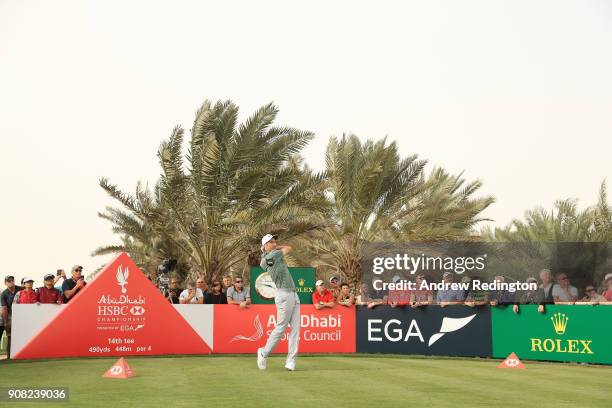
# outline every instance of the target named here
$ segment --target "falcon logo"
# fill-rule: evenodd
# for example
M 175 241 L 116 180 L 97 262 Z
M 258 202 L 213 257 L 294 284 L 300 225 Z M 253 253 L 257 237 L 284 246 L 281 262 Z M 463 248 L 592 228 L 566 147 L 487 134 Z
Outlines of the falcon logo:
M 130 309 L 130 313 L 135 316 L 139 316 L 144 314 L 145 312 L 145 311 L 144 307 L 140 306 L 134 306 Z
M 263 327 L 260 320 L 259 314 L 257 314 L 254 319 L 254 321 L 255 333 L 249 337 L 248 337 L 241 335 L 234 336 L 230 341 L 230 343 L 240 340 L 250 341 L 253 342 L 259 340 L 263 335 Z
M 431 346 L 433 344 L 447 333 L 453 332 L 458 330 L 462 328 L 468 324 L 477 314 L 473 314 L 473 315 L 462 318 L 454 318 L 444 317 L 442 323 L 441 327 L 439 332 L 431 336 L 429 340 L 428 346 Z
M 125 294 L 126 292 L 127 294 L 127 289 L 125 286 L 128 282 L 129 271 L 127 267 L 126 266 L 125 271 L 122 271 L 122 269 L 121 265 L 120 265 L 117 270 L 116 275 L 117 282 L 121 287 L 121 292 Z

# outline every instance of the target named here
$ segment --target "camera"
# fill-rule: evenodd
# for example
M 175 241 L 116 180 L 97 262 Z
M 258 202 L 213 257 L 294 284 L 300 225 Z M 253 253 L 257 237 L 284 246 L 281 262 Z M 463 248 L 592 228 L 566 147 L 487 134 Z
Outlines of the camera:
M 157 266 L 157 286 L 160 291 L 165 297 L 169 296 L 168 286 L 169 287 L 170 278 L 168 274 L 173 271 L 176 267 L 177 263 L 176 259 L 169 258 L 164 260 Z

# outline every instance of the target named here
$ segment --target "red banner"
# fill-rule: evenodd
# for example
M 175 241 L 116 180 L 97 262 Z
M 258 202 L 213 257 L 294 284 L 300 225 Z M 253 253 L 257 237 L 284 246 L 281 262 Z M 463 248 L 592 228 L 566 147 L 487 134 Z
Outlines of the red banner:
M 215 306 L 214 313 L 214 353 L 255 353 L 259 347 L 263 347 L 276 323 L 276 307 L 272 305 L 252 305 L 245 310 L 233 305 Z M 356 330 L 355 307 L 348 308 L 340 306 L 318 310 L 312 305 L 301 305 L 301 327 L 299 351 L 307 353 L 354 353 L 356 348 L 355 335 Z M 288 328 L 287 332 L 280 341 L 274 353 L 287 353 L 287 338 Z
M 104 356 L 175 354 L 209 354 L 211 349 L 174 307 L 163 297 L 159 291 L 145 276 L 127 254 L 123 253 L 110 263 L 89 283 L 36 335 L 13 357 L 17 359 Z

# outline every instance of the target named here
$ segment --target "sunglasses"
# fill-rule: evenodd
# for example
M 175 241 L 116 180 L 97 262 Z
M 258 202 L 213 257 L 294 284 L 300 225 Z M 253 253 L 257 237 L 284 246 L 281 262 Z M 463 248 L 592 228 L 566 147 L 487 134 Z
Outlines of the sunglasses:
M 235 281 L 235 283 L 241 283 L 244 281 L 240 280 L 236 280 L 238 281 Z

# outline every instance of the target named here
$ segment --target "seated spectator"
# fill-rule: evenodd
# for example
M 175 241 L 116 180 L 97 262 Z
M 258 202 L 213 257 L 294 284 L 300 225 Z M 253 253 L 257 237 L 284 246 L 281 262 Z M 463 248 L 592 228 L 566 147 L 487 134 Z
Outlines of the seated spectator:
M 429 289 L 421 288 L 424 283 L 426 283 L 425 276 L 424 274 L 420 274 L 416 276 L 415 286 L 415 290 L 411 291 L 410 298 L 410 302 L 412 307 L 419 307 L 428 305 L 433 303 L 433 291 Z
M 203 304 L 204 300 L 204 295 L 200 289 L 195 287 L 195 284 L 191 281 L 187 286 L 185 290 L 183 290 L 179 296 L 179 300 L 180 304 Z
M 317 280 L 315 284 L 316 288 L 312 296 L 312 301 L 316 309 L 319 310 L 327 307 L 330 308 L 335 306 L 335 302 L 334 297 L 331 291 L 326 289 L 322 280 Z
M 487 291 L 480 289 L 475 289 L 471 286 L 467 294 L 466 299 L 464 305 L 472 307 L 481 306 L 489 304 L 489 294 Z M 482 281 L 482 278 L 476 277 L 470 278 L 466 277 L 469 282 L 473 280 L 477 280 Z
M 448 289 L 443 289 L 438 291 L 436 295 L 436 303 L 438 303 L 440 307 L 444 307 L 448 305 L 457 304 L 462 304 L 465 299 L 465 294 L 463 290 L 459 289 L 453 289 L 449 287 Z M 448 271 L 443 274 L 443 282 L 449 285 L 453 283 L 454 279 L 453 272 Z
M 231 276 L 227 275 L 225 275 L 222 281 L 223 285 L 222 289 L 222 293 L 226 294 L 227 293 L 227 289 L 232 286 L 232 280 Z
M 338 277 L 334 276 L 331 276 L 329 280 L 330 285 L 330 289 L 329 289 L 334 297 L 334 299 L 337 299 L 340 294 L 340 290 L 339 281 Z
M 44 285 L 37 290 L 39 302 L 42 304 L 62 304 L 63 302 L 61 291 L 54 287 L 55 281 L 56 283 L 55 276 L 52 273 L 44 275 Z
M 196 281 L 196 287 L 200 289 L 206 298 L 207 293 L 209 292 L 209 288 L 203 277 L 199 277 Z
M 37 292 L 33 290 L 33 284 L 34 280 L 26 276 L 23 280 L 24 286 L 22 290 L 17 294 L 16 299 L 17 304 L 33 304 L 39 301 Z
M 205 295 L 205 304 L 228 304 L 226 295 L 222 291 L 222 287 L 221 282 L 217 281 L 213 281 L 212 288 L 211 292 Z
M 607 288 L 606 289 L 603 293 L 603 297 L 605 298 L 607 302 L 612 302 L 612 273 L 609 273 L 605 275 L 604 282 L 604 288 Z
M 382 299 L 374 298 L 370 295 L 369 287 L 367 283 L 362 283 L 360 287 L 360 293 L 357 297 L 356 303 L 357 305 L 366 306 L 371 309 L 386 302 Z
M 340 305 L 348 307 L 353 305 L 355 303 L 355 299 L 354 295 L 350 292 L 350 288 L 348 284 L 343 282 L 340 286 L 340 293 L 336 299 L 336 302 Z
M 513 310 L 515 314 L 519 313 L 521 304 L 539 304 L 538 311 L 543 314 L 543 308 L 544 292 L 541 287 L 537 287 L 537 289 L 533 290 L 528 290 L 517 292 L 517 295 L 515 297 L 515 302 L 516 302 L 513 306 Z M 537 284 L 537 279 L 533 277 L 529 277 L 526 281 L 526 283 L 530 283 Z
M 552 293 L 555 303 L 573 303 L 577 300 L 578 296 L 578 291 L 576 287 L 570 285 L 569 279 L 565 273 L 559 273 L 556 278 L 557 283 L 553 287 Z
M 492 306 L 499 305 L 508 305 L 514 303 L 514 293 L 512 293 L 507 290 L 493 290 L 490 295 L 490 303 Z M 501 283 L 505 283 L 505 279 L 502 275 L 494 277 L 494 282 Z
M 62 287 L 63 299 L 64 303 L 67 303 L 87 284 L 82 276 L 82 272 L 83 268 L 79 265 L 73 266 L 71 274 L 72 274 L 71 278 L 64 281 Z
M 388 304 L 393 308 L 398 307 L 402 307 L 409 304 L 410 302 L 411 291 L 408 289 L 390 289 L 388 293 Z M 401 277 L 397 275 L 393 277 L 393 283 L 398 283 L 401 281 Z
M 247 288 L 243 287 L 243 280 L 241 276 L 237 276 L 234 281 L 234 285 L 228 288 L 226 293 L 227 303 L 230 304 L 239 305 L 240 308 L 248 307 L 251 303 L 250 291 L 248 287 Z
M 171 278 L 168 288 L 168 299 L 170 303 L 175 304 L 180 304 L 179 296 L 182 292 L 184 290 L 180 289 L 178 282 L 178 279 L 174 278 Z
M 601 302 L 606 302 L 606 300 L 604 296 L 597 293 L 596 288 L 592 285 L 587 285 L 584 292 L 585 296 L 578 302 L 584 303 L 593 304 L 593 305 L 598 304 Z

